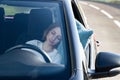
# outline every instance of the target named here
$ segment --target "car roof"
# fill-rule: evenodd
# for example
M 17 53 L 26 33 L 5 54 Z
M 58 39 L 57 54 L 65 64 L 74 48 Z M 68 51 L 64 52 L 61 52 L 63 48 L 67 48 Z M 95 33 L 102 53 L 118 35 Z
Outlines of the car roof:
M 67 1 L 65 0 L 0 0 L 3 1 Z M 70 1 L 74 1 L 72 0 L 67 0 Z
M 65 1 L 63 2 L 70 1 L 76 1 L 74 0 L 0 0 L 0 2 L 5 1 L 35 1 L 33 2 L 38 1 L 44 1 L 42 2 L 49 1 Z

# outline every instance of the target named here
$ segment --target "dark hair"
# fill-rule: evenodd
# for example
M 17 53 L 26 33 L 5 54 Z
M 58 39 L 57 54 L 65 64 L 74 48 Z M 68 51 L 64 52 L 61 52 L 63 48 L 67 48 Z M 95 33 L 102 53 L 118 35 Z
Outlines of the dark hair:
M 49 32 L 50 31 L 55 28 L 57 27 L 61 27 L 56 23 L 51 24 L 44 32 L 43 37 L 44 38 L 42 38 L 44 42 L 46 39 L 46 37 Z M 59 43 L 55 46 L 56 48 L 59 44 Z

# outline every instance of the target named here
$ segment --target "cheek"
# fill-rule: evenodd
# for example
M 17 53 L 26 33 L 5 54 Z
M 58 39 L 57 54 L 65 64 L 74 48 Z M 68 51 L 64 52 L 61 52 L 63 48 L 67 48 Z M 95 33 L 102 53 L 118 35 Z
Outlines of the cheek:
M 46 40 L 48 40 L 51 36 L 49 32 L 47 36 L 46 35 Z

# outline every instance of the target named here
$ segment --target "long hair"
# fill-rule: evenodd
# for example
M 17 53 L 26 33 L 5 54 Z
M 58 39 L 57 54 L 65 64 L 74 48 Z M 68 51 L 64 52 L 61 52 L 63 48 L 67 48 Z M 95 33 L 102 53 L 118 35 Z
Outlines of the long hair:
M 46 39 L 47 34 L 48 36 L 49 31 L 50 31 L 55 28 L 58 27 L 59 27 L 61 26 L 56 23 L 51 24 L 44 32 L 43 37 L 44 38 L 42 38 L 44 42 Z M 53 47 L 57 48 L 60 42 Z

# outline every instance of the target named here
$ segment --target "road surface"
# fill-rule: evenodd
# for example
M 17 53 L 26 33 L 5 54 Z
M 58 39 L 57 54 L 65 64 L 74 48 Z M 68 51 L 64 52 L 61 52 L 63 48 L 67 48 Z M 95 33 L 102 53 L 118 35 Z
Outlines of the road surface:
M 91 28 L 93 29 L 96 36 L 96 39 L 100 42 L 100 46 L 98 47 L 98 51 L 102 51 L 113 52 L 119 54 L 120 54 L 120 6 L 111 5 L 110 3 L 110 5 L 102 3 L 91 2 L 87 1 L 80 1 L 80 5 L 82 6 L 83 10 L 85 13 L 88 24 L 90 27 Z M 102 78 L 99 80 L 120 80 L 120 75 L 110 78 Z

